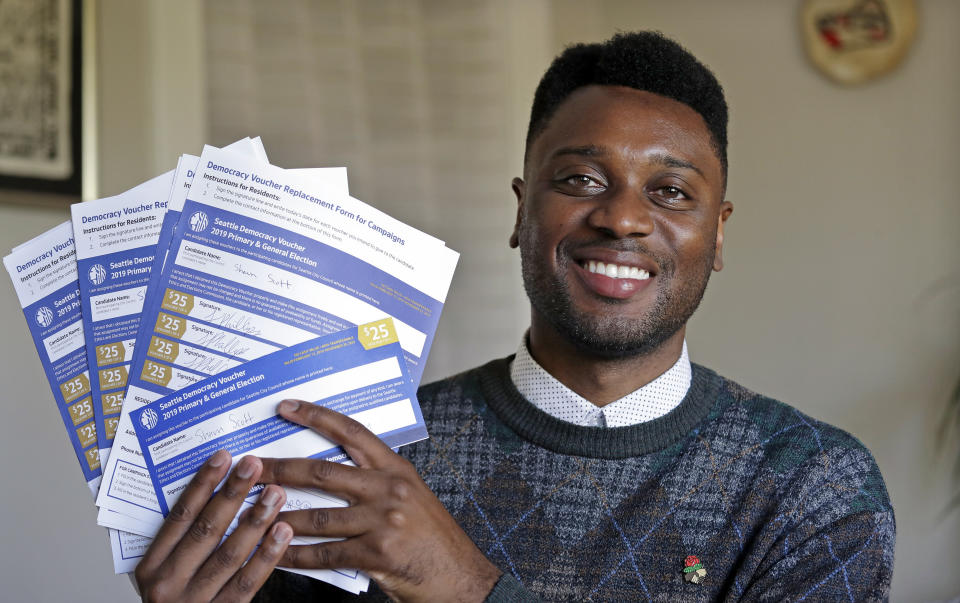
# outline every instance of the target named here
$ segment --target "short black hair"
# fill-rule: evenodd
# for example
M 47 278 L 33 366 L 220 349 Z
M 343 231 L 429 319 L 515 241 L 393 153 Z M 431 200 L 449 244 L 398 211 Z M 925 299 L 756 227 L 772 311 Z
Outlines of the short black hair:
M 704 119 L 725 178 L 727 171 L 727 131 L 728 111 L 722 88 L 713 73 L 682 46 L 658 32 L 642 31 L 627 33 L 619 33 L 605 42 L 573 45 L 556 57 L 542 78 L 535 92 L 526 140 L 527 154 L 535 138 L 543 132 L 558 107 L 577 89 L 591 85 L 623 86 L 649 92 L 673 99 L 691 107 Z

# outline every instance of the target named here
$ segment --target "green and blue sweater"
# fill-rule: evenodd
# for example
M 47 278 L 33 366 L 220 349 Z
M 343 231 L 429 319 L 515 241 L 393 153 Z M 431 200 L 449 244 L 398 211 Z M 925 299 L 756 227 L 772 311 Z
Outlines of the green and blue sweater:
M 880 472 L 868 450 L 849 434 L 815 420 L 780 402 L 756 394 L 695 364 L 690 390 L 680 405 L 663 417 L 633 426 L 613 428 L 581 427 L 552 418 L 522 397 L 510 381 L 508 357 L 421 388 L 418 395 L 431 439 L 400 449 L 476 544 L 504 573 L 488 600 L 613 601 L 870 601 L 887 599 L 892 572 L 895 531 L 894 516 Z M 347 593 L 300 576 L 277 571 L 260 593 L 260 600 L 355 598 Z M 385 598 L 373 585 L 363 599 Z

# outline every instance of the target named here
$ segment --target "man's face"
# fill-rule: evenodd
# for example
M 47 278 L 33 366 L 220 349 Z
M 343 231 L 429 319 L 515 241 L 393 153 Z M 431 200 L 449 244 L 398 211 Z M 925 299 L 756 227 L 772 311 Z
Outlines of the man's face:
M 520 247 L 524 285 L 532 305 L 534 328 L 547 327 L 583 351 L 602 356 L 617 357 L 649 353 L 680 332 L 702 298 L 711 270 L 720 270 L 724 223 L 733 207 L 723 200 L 723 173 L 702 117 L 691 108 L 667 97 L 623 87 L 591 86 L 578 89 L 561 105 L 528 150 L 524 181 L 516 179 L 513 186 L 519 200 L 517 222 L 510 244 Z

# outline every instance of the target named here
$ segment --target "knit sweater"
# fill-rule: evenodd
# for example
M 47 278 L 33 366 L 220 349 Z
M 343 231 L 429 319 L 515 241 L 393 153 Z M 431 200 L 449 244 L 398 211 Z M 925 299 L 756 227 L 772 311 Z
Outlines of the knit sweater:
M 752 392 L 696 364 L 689 392 L 677 408 L 654 421 L 618 428 L 580 427 L 550 417 L 522 397 L 509 379 L 509 357 L 421 388 L 418 395 L 431 439 L 400 449 L 475 543 L 504 573 L 488 600 L 713 601 L 886 600 L 892 575 L 895 532 L 894 517 L 881 475 L 869 451 L 851 435 L 813 419 L 788 406 Z M 260 600 L 355 598 L 345 592 L 278 570 L 260 593 Z M 365 599 L 383 599 L 374 584 Z

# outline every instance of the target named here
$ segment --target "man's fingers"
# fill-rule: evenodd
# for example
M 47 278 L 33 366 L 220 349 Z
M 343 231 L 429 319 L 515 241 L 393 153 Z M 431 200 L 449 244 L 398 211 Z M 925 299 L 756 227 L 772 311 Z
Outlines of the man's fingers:
M 345 499 L 352 503 L 365 493 L 368 485 L 361 472 L 358 468 L 343 464 L 312 459 L 281 459 L 261 458 L 263 469 L 260 479 L 261 483 L 273 483 L 295 487 L 316 488 Z
M 288 546 L 277 564 L 280 567 L 294 568 L 337 569 L 362 567 L 370 570 L 370 555 L 365 554 L 365 547 L 356 539 L 328 542 L 311 545 Z
M 230 580 L 221 590 L 214 601 L 243 601 L 250 600 L 264 583 L 280 560 L 289 543 L 293 536 L 293 531 L 288 524 L 280 522 L 275 524 L 252 557 Z
M 265 487 L 254 506 L 242 513 L 236 529 L 210 556 L 196 574 L 187 590 L 201 600 L 210 600 L 237 571 L 244 563 L 275 519 L 285 500 L 285 492 L 281 487 L 273 485 Z
M 183 535 L 170 558 L 175 559 L 178 566 L 196 568 L 200 566 L 217 546 L 250 490 L 258 479 L 263 465 L 257 457 L 247 456 L 240 460 L 221 488 L 199 513 Z
M 295 400 L 284 400 L 277 406 L 278 414 L 288 420 L 311 428 L 340 445 L 357 465 L 363 467 L 380 467 L 381 463 L 393 456 L 392 450 L 362 424 L 344 415 L 321 406 Z
M 215 489 L 225 476 L 230 466 L 230 454 L 225 450 L 220 450 L 207 460 L 173 506 L 166 520 L 158 532 L 153 542 L 138 566 L 136 576 L 151 574 L 170 554 L 180 541 L 209 500 Z
M 279 515 L 279 519 L 289 524 L 297 535 L 304 536 L 315 536 L 348 538 L 362 534 L 370 529 L 370 523 L 365 521 L 362 512 L 355 507 L 327 507 L 283 512 Z

